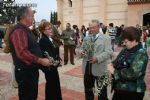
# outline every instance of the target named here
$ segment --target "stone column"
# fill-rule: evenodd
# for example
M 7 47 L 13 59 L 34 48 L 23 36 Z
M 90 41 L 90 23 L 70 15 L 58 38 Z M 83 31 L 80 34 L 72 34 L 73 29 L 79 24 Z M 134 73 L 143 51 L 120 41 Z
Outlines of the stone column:
M 100 22 L 104 23 L 105 25 L 106 21 L 106 13 L 107 3 L 106 5 L 107 1 L 106 3 L 107 0 L 99 0 L 99 16 Z
M 57 8 L 58 20 L 60 20 L 62 24 L 61 27 L 62 30 L 63 28 L 63 7 L 64 3 L 63 5 L 63 0 L 56 0 L 57 2 Z
M 83 0 L 77 0 L 78 4 L 77 2 L 78 6 L 77 8 L 79 9 L 77 9 L 78 13 L 77 16 L 78 14 L 78 27 L 80 28 L 83 24 Z

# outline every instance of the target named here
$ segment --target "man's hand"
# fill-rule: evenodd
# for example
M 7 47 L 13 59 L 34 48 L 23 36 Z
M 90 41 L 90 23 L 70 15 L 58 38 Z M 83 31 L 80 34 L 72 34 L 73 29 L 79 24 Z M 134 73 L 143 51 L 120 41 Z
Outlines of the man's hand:
M 71 38 L 70 36 L 70 40 L 73 40 L 72 36 Z
M 80 37 L 79 42 L 79 43 L 81 46 L 83 42 Z
M 90 61 L 90 63 L 94 64 L 98 62 L 96 57 L 93 57 Z
M 44 66 L 48 66 L 47 67 L 51 65 L 52 65 L 52 61 L 48 60 L 50 59 L 44 58 L 39 58 L 37 62 L 39 64 L 40 64 Z
M 81 56 L 85 56 L 86 54 L 86 52 L 82 50 L 81 53 L 80 51 Z

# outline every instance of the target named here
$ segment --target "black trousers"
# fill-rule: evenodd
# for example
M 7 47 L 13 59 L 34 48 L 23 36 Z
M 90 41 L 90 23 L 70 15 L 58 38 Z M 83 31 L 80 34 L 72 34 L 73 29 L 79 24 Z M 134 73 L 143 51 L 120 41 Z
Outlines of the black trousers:
M 112 100 L 143 100 L 144 94 L 144 93 L 131 92 L 123 91 L 119 91 L 115 90 L 114 93 Z
M 16 66 L 15 70 L 15 74 L 16 80 L 18 84 L 18 90 L 19 100 L 37 100 L 38 90 L 38 83 L 39 73 L 38 68 L 31 68 L 27 69 L 17 68 Z
M 93 89 L 96 78 L 96 77 L 92 75 L 91 70 L 92 72 L 92 66 L 88 61 L 86 67 L 86 68 L 84 76 L 84 84 L 85 96 L 85 100 L 94 100 L 94 96 Z M 107 95 L 107 87 L 104 87 L 102 90 L 101 94 L 98 96 L 98 100 L 108 100 Z
M 46 68 L 42 68 L 43 73 L 44 72 L 46 80 L 45 91 L 45 95 L 46 99 L 44 100 L 62 100 L 62 98 L 60 84 L 59 74 L 58 73 L 57 68 L 51 68 L 50 70 Z

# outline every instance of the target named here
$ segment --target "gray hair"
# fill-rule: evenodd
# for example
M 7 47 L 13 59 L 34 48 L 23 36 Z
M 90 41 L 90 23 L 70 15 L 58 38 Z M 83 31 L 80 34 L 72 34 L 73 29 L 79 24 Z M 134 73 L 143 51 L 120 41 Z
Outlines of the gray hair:
M 26 16 L 30 7 L 22 7 L 18 9 L 17 14 L 17 21 L 21 20 L 23 18 Z
M 99 20 L 95 19 L 92 19 L 89 24 L 89 25 L 93 23 L 96 23 L 97 25 L 101 25 L 100 24 Z

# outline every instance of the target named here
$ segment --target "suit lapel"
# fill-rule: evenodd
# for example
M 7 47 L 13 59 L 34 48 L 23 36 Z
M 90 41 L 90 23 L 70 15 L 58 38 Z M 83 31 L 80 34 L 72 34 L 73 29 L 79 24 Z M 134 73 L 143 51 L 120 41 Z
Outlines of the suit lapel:
M 48 45 L 51 45 L 54 49 L 55 47 L 55 46 L 51 40 L 50 42 L 50 40 L 47 36 L 46 38 Z
M 98 41 L 101 41 L 103 38 L 103 34 L 99 33 L 99 36 L 96 38 L 95 43 Z

